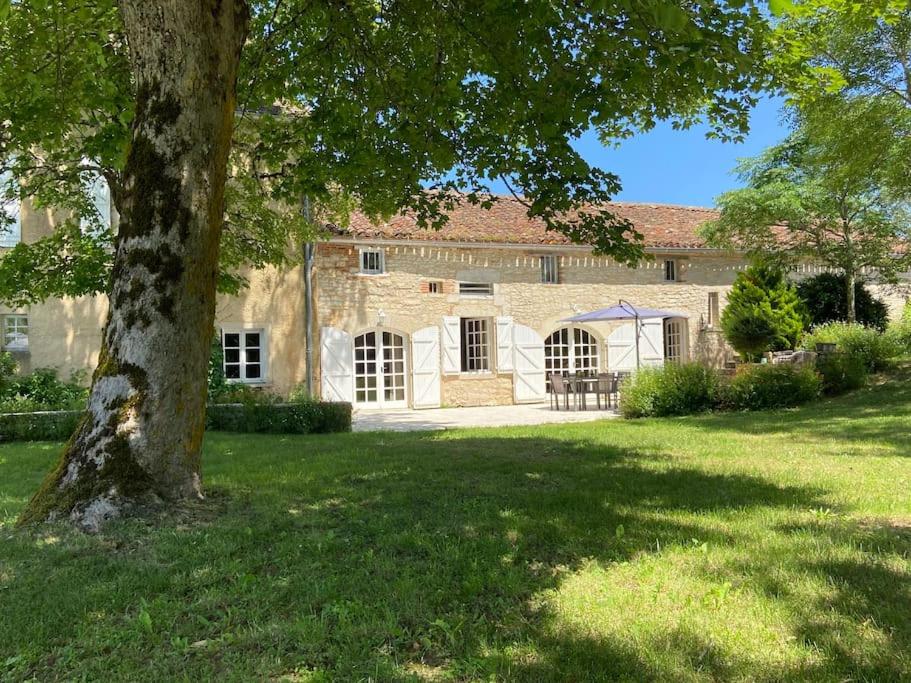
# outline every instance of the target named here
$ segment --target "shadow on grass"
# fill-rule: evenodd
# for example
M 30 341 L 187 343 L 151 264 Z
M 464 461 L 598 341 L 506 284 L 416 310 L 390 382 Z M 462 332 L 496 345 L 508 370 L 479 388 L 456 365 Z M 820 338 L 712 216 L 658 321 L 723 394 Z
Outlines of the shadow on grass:
M 767 674 L 685 628 L 647 635 L 645 647 L 556 628 L 560 617 L 534 599 L 558 589 L 570 574 L 593 564 L 606 567 L 701 543 L 732 551 L 744 542 L 741 518 L 821 507 L 822 491 L 806 486 L 780 486 L 758 477 L 679 468 L 665 455 L 555 438 L 505 438 L 419 434 L 364 434 L 313 439 L 211 435 L 206 444 L 207 473 L 226 510 L 215 523 L 147 529 L 137 522 L 118 523 L 104 536 L 92 538 L 60 532 L 15 533 L 0 541 L 0 664 L 9 656 L 12 677 L 115 678 L 259 678 L 323 671 L 329 679 L 417 680 L 443 674 L 464 679 L 495 677 L 526 680 L 669 679 L 685 672 L 694 678 L 763 677 Z M 847 652 L 827 661 L 825 673 L 864 673 L 889 680 L 902 670 L 880 661 L 867 670 Z M 0 477 L 0 496 L 18 495 L 41 479 L 40 465 L 27 485 Z M 652 646 L 672 653 L 673 667 L 648 656 Z M 878 592 L 867 599 L 878 604 L 891 598 Z M 836 602 L 830 608 L 855 615 Z

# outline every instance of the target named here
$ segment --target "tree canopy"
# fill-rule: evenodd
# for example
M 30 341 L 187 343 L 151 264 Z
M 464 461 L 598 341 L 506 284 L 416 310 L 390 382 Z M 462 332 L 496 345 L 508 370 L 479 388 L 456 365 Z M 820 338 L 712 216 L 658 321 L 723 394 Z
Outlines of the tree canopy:
M 251 2 L 250 34 L 243 51 L 237 88 L 237 120 L 228 181 L 225 231 L 221 247 L 221 290 L 234 291 L 243 284 L 243 267 L 285 263 L 298 252 L 287 246 L 313 236 L 313 229 L 299 214 L 300 199 L 307 195 L 320 218 L 344 223 L 353 206 L 375 217 L 411 208 L 428 227 L 439 226 L 455 200 L 495 202 L 486 192 L 493 180 L 504 180 L 548 226 L 623 262 L 635 262 L 643 252 L 633 227 L 600 206 L 621 188 L 618 176 L 585 163 L 571 142 L 592 127 L 609 144 L 669 118 L 684 127 L 705 116 L 717 136 L 742 137 L 757 90 L 765 84 L 766 23 L 757 7 L 738 2 L 648 0 L 632 4 L 624 0 L 579 4 L 501 1 L 482 5 L 420 0 L 335 4 L 273 0 Z M 51 296 L 104 291 L 111 262 L 100 247 L 113 241 L 114 234 L 102 230 L 90 241 L 72 227 L 77 222 L 100 221 L 88 188 L 100 177 L 109 185 L 114 205 L 119 206 L 137 92 L 128 62 L 129 44 L 116 0 L 0 0 L 0 167 L 12 180 L 0 192 L 29 198 L 36 206 L 71 211 L 71 223 L 38 244 L 17 246 L 18 256 L 0 263 L 0 299 L 24 304 Z

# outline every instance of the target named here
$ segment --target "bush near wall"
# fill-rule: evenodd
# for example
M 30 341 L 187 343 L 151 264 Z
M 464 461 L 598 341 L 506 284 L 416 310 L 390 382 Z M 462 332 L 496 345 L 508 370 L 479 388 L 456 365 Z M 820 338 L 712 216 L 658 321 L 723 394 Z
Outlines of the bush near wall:
M 822 379 L 814 368 L 805 365 L 783 364 L 761 364 L 744 366 L 738 369 L 735 375 L 720 384 L 717 405 L 721 410 L 757 410 L 792 407 L 818 398 L 822 389 Z
M 284 434 L 331 433 L 351 431 L 352 417 L 352 408 L 351 403 L 308 401 L 306 402 L 274 404 L 221 404 L 209 405 L 207 409 L 207 429 L 232 432 Z
M 863 387 L 869 374 L 866 364 L 862 358 L 845 353 L 837 352 L 818 356 L 816 364 L 817 370 L 821 376 L 823 392 L 829 395 L 836 395 Z
M 696 363 L 679 365 L 671 364 L 656 368 L 644 368 L 628 379 L 621 388 L 620 412 L 626 418 L 653 417 L 693 414 L 710 410 L 753 410 L 791 407 L 818 398 L 824 381 L 812 367 L 788 364 L 763 364 L 742 366 L 732 378 L 720 377 L 716 371 Z
M 0 413 L 0 442 L 19 441 L 64 441 L 70 438 L 85 412 L 77 409 L 72 411 L 54 411 L 15 413 Z
M 898 356 L 903 352 L 898 334 L 894 327 L 883 332 L 855 323 L 831 322 L 814 328 L 810 334 L 805 337 L 803 345 L 812 351 L 817 343 L 836 343 L 836 351 L 861 359 L 868 371 L 873 372 L 882 370 L 888 366 L 889 360 Z
M 620 393 L 620 412 L 625 417 L 631 418 L 651 416 L 668 416 L 692 414 L 709 410 L 714 406 L 717 392 L 718 376 L 714 370 L 698 363 L 670 364 L 661 367 L 640 369 L 625 382 Z

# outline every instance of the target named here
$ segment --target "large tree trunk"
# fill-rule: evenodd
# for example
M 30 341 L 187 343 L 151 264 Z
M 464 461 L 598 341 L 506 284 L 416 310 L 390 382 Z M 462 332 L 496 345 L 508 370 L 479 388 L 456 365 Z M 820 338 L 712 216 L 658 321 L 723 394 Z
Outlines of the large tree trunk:
M 19 522 L 68 517 L 86 530 L 97 530 L 104 520 L 119 515 L 125 508 L 153 501 L 201 497 L 200 454 L 205 418 L 206 370 L 214 319 L 216 273 L 223 218 L 226 169 L 235 112 L 237 67 L 250 16 L 245 0 L 121 0 L 121 9 L 137 89 L 136 112 L 126 166 L 119 232 L 113 270 L 109 313 L 85 418 L 66 447 L 61 460 L 28 505 Z
M 852 323 L 856 322 L 856 272 L 852 269 L 846 269 L 845 275 L 846 289 L 847 322 Z

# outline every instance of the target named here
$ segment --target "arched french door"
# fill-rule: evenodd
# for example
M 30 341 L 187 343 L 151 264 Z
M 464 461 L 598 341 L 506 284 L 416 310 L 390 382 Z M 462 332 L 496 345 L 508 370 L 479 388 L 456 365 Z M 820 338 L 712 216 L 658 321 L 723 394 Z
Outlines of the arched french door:
M 545 339 L 544 345 L 545 357 L 545 370 L 548 376 L 553 373 L 558 373 L 566 375 L 578 372 L 595 373 L 599 367 L 599 342 L 593 334 L 580 327 L 564 327 L 555 331 Z
M 406 349 L 404 336 L 394 332 L 382 330 L 372 330 L 355 337 L 354 342 L 354 397 L 356 406 L 365 407 L 407 407 L 406 388 Z

